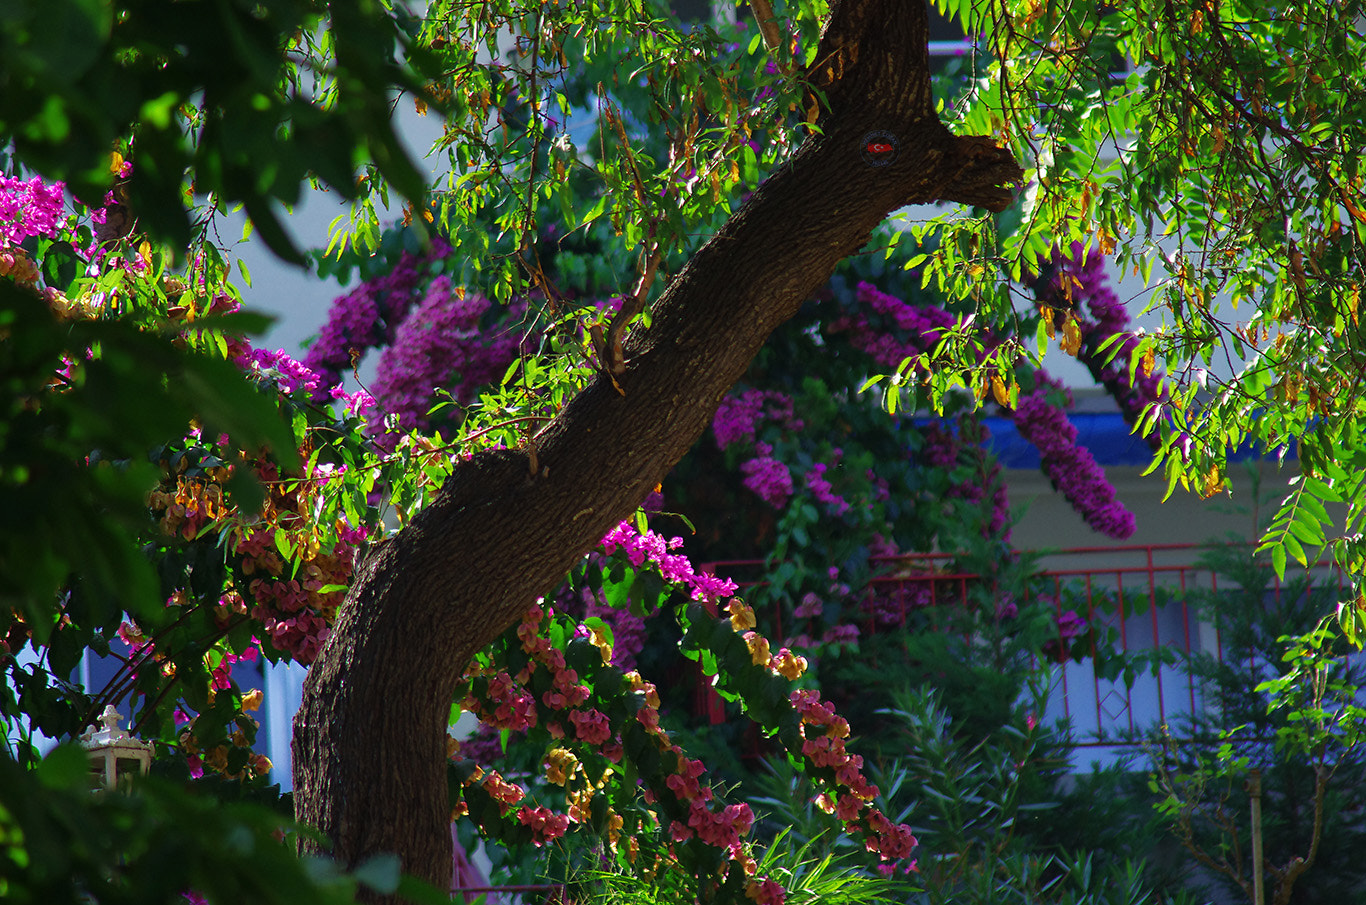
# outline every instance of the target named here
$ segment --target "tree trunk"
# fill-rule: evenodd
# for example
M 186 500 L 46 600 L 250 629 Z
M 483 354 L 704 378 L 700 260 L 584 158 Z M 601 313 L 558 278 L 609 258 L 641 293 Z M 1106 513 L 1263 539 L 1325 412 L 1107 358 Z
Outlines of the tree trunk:
M 656 302 L 651 329 L 635 331 L 628 340 L 620 394 L 604 375 L 587 387 L 537 436 L 535 464 L 523 451 L 484 452 L 456 469 L 435 500 L 395 537 L 378 545 L 361 564 L 329 640 L 309 674 L 293 732 L 296 815 L 331 839 L 335 856 L 350 866 L 378 852 L 398 852 L 405 871 L 445 887 L 452 869 L 444 743 L 452 694 L 471 656 L 516 621 L 532 603 L 553 590 L 579 558 L 640 503 L 702 434 L 726 391 L 739 379 L 770 333 L 828 280 L 839 260 L 860 248 L 888 213 L 909 203 L 945 199 L 1003 209 L 1021 172 L 1012 157 L 984 138 L 954 138 L 935 117 L 929 90 L 926 11 L 922 0 L 841 0 L 835 4 L 809 77 L 828 99 L 820 127 L 693 258 Z M 872 132 L 891 134 L 898 147 L 890 165 L 872 165 L 864 153 Z

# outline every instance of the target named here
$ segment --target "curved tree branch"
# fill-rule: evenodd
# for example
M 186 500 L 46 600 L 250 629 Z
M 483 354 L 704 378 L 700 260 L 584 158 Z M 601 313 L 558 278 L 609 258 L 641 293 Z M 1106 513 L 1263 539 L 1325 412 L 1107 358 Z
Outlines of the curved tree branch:
M 361 564 L 329 640 L 309 675 L 294 732 L 295 802 L 299 819 L 324 831 L 342 862 L 352 865 L 377 852 L 398 852 L 406 871 L 445 886 L 452 868 L 444 743 L 452 694 L 469 659 L 557 585 L 578 559 L 639 504 L 704 431 L 724 394 L 740 378 L 768 336 L 827 280 L 840 260 L 864 245 L 879 222 L 909 200 L 959 199 L 1000 209 L 1010 200 L 1007 186 L 1022 176 L 1014 160 L 982 139 L 957 139 L 934 117 L 929 92 L 926 9 L 917 0 L 838 0 L 821 41 L 823 109 L 819 130 L 755 192 L 675 278 L 656 303 L 651 328 L 629 335 L 620 374 L 601 374 L 536 437 L 539 468 L 532 474 L 524 452 L 488 451 L 457 467 L 434 502 Z M 867 165 L 862 150 L 871 131 L 895 136 L 899 152 L 886 166 Z

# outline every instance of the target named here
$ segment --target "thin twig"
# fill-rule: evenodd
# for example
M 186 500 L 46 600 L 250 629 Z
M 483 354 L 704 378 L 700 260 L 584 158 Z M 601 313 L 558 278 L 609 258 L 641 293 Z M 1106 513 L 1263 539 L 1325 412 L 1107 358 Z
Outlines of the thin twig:
M 663 256 L 659 243 L 653 240 L 653 227 L 650 228 L 651 239 L 648 251 L 642 253 L 642 270 L 631 295 L 625 299 L 610 324 L 602 353 L 611 374 L 621 374 L 625 367 L 622 338 L 627 326 L 632 319 L 644 310 L 649 290 Z
M 615 133 L 631 175 L 634 189 L 641 212 L 646 222 L 647 240 L 642 256 L 640 275 L 632 292 L 623 302 L 610 324 L 599 356 L 619 393 L 621 389 L 614 377 L 624 372 L 625 362 L 622 347 L 622 339 L 628 323 L 644 310 L 649 290 L 663 256 L 663 252 L 657 239 L 654 219 L 649 216 L 649 200 L 620 115 L 615 114 L 609 102 L 604 114 Z

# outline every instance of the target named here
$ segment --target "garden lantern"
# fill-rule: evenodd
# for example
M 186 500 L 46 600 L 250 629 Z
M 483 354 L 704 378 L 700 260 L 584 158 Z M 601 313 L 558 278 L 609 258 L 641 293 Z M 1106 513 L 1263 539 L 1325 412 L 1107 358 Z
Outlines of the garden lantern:
M 128 732 L 118 726 L 122 716 L 114 706 L 108 705 L 97 722 L 104 724 L 102 730 L 93 727 L 82 734 L 80 741 L 90 759 L 92 783 L 96 788 L 125 788 L 131 783 L 133 775 L 146 775 L 150 767 L 153 745 L 130 736 Z

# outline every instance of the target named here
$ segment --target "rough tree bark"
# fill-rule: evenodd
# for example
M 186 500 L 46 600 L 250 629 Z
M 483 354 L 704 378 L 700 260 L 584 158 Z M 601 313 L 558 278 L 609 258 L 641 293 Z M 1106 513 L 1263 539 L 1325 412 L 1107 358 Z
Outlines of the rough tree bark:
M 1011 155 L 983 137 L 955 137 L 936 119 L 930 94 L 925 0 L 837 0 L 809 76 L 827 97 L 820 128 L 764 183 L 674 279 L 655 305 L 652 326 L 629 337 L 620 394 L 605 375 L 586 388 L 536 437 L 536 471 L 521 451 L 484 452 L 456 469 L 437 498 L 400 534 L 374 548 L 361 565 L 326 646 L 309 674 L 293 733 L 296 816 L 330 837 L 339 860 L 351 865 L 377 852 L 398 852 L 405 871 L 444 886 L 452 871 L 444 745 L 452 693 L 470 658 L 558 584 L 580 556 L 639 504 L 704 431 L 724 394 L 743 373 L 768 336 L 829 278 L 840 259 L 858 250 L 888 213 L 909 203 L 945 200 L 1003 209 L 1022 173 Z M 873 131 L 894 135 L 899 151 L 890 166 L 870 166 L 862 155 L 867 136 Z

